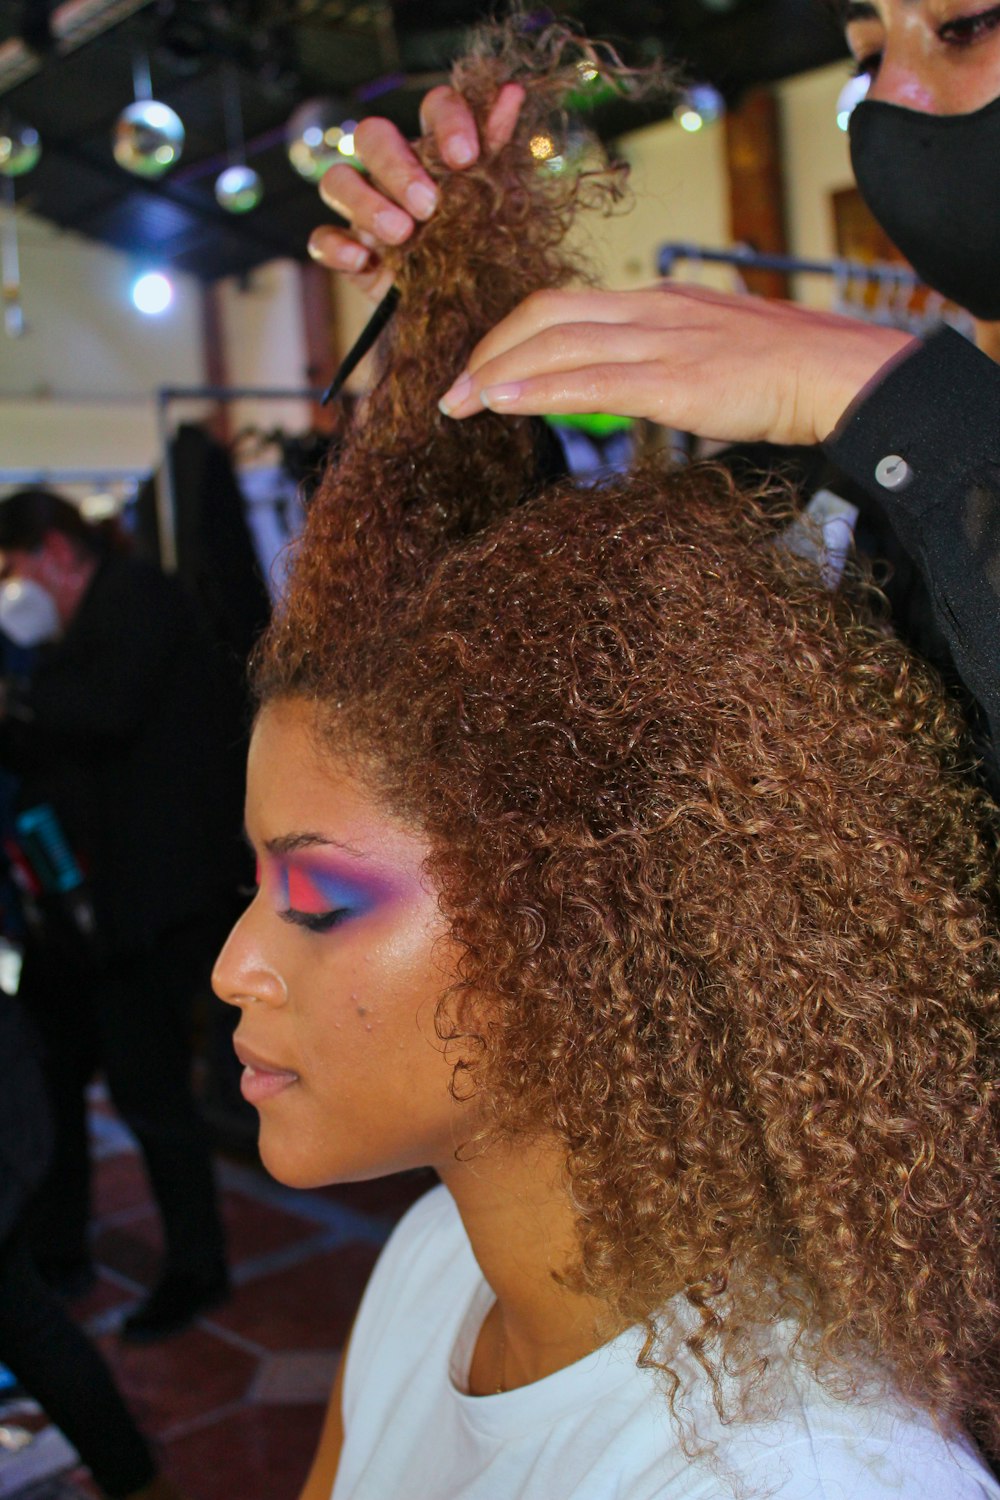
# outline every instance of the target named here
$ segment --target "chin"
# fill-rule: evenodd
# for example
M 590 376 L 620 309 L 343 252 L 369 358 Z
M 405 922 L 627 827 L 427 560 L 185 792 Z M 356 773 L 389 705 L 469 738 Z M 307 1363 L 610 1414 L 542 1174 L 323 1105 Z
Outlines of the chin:
M 340 1179 L 323 1170 L 323 1166 L 295 1147 L 269 1137 L 270 1133 L 262 1123 L 259 1138 L 259 1152 L 262 1164 L 271 1176 L 283 1185 L 298 1189 L 311 1189 L 327 1185 Z

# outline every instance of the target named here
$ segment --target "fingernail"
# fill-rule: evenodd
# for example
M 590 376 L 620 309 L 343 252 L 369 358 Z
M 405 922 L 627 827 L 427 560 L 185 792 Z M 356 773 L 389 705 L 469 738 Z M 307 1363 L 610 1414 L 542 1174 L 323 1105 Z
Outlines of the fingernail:
M 338 264 L 345 270 L 352 271 L 359 271 L 365 266 L 369 258 L 369 252 L 362 246 L 353 246 L 351 247 L 342 247 L 337 253 Z
M 420 182 L 414 182 L 406 189 L 405 200 L 407 205 L 416 218 L 423 220 L 430 218 L 437 206 L 438 196 L 434 189 L 427 184 Z
M 480 394 L 480 398 L 484 405 L 491 409 L 501 408 L 514 402 L 521 396 L 523 388 L 522 383 L 507 383 L 485 388 Z
M 446 158 L 453 166 L 466 166 L 474 160 L 475 154 L 474 148 L 470 141 L 463 135 L 455 135 L 448 138 L 444 144 L 443 151 Z
M 443 414 L 450 416 L 468 397 L 472 388 L 472 379 L 470 374 L 464 372 L 439 401 L 438 405 Z
M 412 228 L 410 217 L 396 209 L 384 209 L 375 215 L 374 226 L 379 237 L 384 241 L 394 243 L 406 237 Z

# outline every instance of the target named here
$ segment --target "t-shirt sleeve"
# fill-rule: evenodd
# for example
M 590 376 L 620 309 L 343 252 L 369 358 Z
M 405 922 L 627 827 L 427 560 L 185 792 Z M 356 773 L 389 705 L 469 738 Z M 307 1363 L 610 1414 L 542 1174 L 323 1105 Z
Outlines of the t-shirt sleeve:
M 1000 1491 L 980 1456 L 966 1439 L 949 1441 L 921 1418 L 895 1421 L 888 1434 L 810 1433 L 748 1463 L 743 1472 L 746 1493 L 765 1500 L 902 1500 L 995 1500 Z

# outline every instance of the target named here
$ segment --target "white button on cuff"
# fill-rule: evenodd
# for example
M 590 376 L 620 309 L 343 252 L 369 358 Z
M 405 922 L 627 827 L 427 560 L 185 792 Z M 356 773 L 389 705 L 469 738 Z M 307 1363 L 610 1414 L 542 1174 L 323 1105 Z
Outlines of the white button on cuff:
M 898 490 L 907 485 L 912 477 L 912 469 L 900 455 L 891 454 L 882 458 L 875 467 L 875 477 L 880 486 L 892 490 Z

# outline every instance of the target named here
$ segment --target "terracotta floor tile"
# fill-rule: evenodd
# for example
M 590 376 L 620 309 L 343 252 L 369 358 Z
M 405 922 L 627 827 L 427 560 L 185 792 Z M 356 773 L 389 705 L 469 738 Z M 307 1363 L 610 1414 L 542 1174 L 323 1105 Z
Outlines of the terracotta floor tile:
M 222 1206 L 231 1266 L 235 1266 L 241 1263 L 306 1240 L 318 1234 L 318 1226 L 299 1216 L 255 1201 L 245 1194 L 235 1191 L 226 1191 L 223 1195 Z
M 150 1286 L 158 1274 L 162 1252 L 162 1235 L 158 1214 L 151 1205 L 146 1213 L 137 1216 L 124 1225 L 110 1225 L 99 1229 L 93 1243 L 94 1258 L 97 1262 L 146 1287 Z
M 139 1420 L 146 1430 L 157 1436 L 179 1424 L 246 1397 L 257 1371 L 257 1358 L 221 1340 L 205 1328 L 195 1327 L 176 1337 L 154 1345 L 135 1347 L 123 1344 L 114 1333 L 97 1340 Z
M 250 1398 L 256 1403 L 276 1405 L 301 1404 L 326 1404 L 340 1363 L 340 1354 L 323 1351 L 302 1352 L 297 1351 L 270 1355 L 260 1361 Z
M 99 1266 L 97 1281 L 94 1287 L 85 1297 L 76 1299 L 69 1304 L 69 1309 L 74 1319 L 79 1323 L 85 1325 L 100 1317 L 114 1308 L 135 1300 L 130 1293 L 122 1288 L 102 1273 Z
M 379 1249 L 375 1245 L 355 1244 L 316 1256 L 292 1269 L 261 1277 L 238 1288 L 229 1304 L 212 1317 L 216 1323 L 269 1350 L 333 1350 L 342 1346 Z
M 437 1176 L 431 1169 L 420 1169 L 364 1182 L 329 1186 L 318 1190 L 325 1197 L 365 1214 L 394 1221 L 401 1217 L 408 1207 L 438 1182 Z
M 97 1162 L 94 1177 L 94 1203 L 93 1218 L 98 1222 L 108 1214 L 116 1213 L 149 1204 L 150 1192 L 144 1168 L 140 1157 L 134 1153 L 121 1153 Z
M 315 1450 L 323 1416 L 323 1406 L 296 1406 L 282 1407 L 246 1407 L 205 1428 L 168 1441 L 164 1449 L 164 1468 L 184 1491 L 189 1500 L 297 1500 Z

